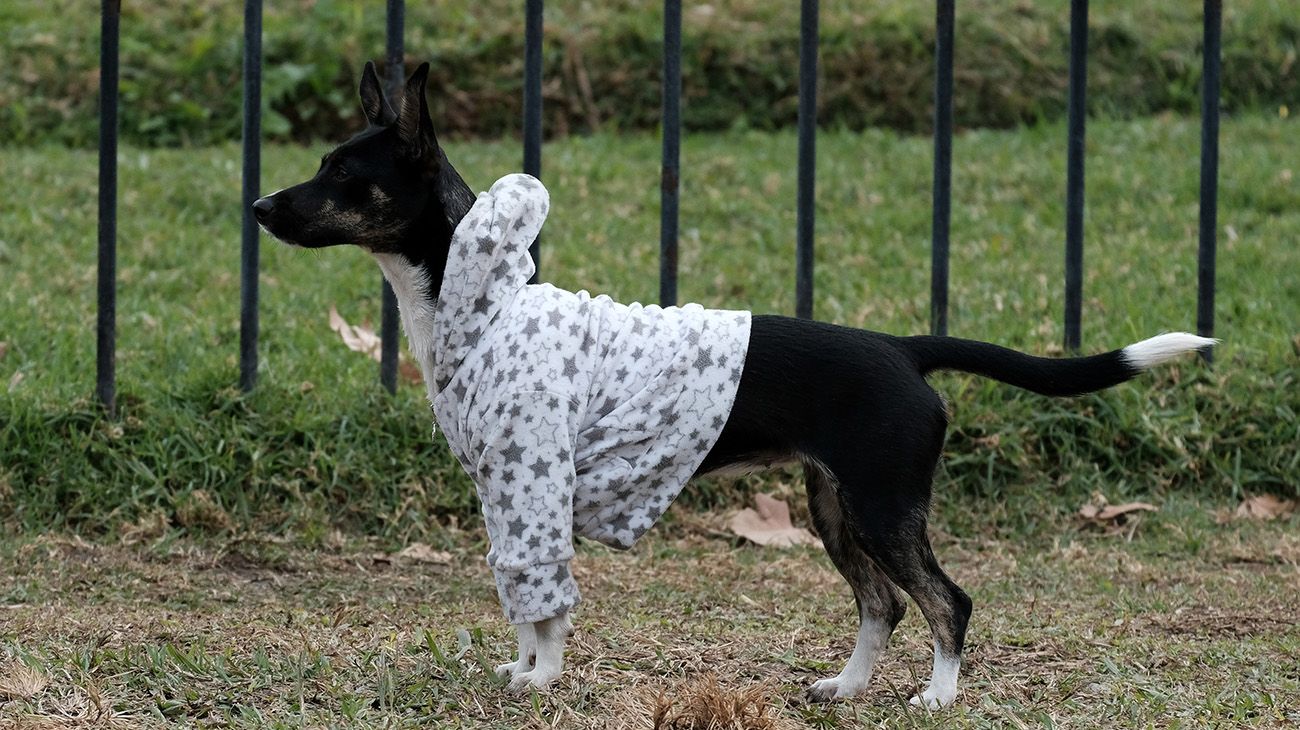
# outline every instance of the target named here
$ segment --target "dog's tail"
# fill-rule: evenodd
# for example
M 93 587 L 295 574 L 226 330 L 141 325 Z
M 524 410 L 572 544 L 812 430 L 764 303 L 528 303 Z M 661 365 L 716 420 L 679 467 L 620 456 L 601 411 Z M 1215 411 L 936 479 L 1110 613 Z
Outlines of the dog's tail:
M 918 336 L 898 338 L 904 349 L 910 353 L 922 374 L 945 369 L 962 371 L 987 377 L 1044 395 L 1069 396 L 1100 390 L 1129 380 L 1147 369 L 1171 360 L 1184 353 L 1214 346 L 1217 340 L 1182 332 L 1162 334 L 1110 352 L 1086 357 L 1066 358 L 1037 357 L 985 342 L 938 336 Z

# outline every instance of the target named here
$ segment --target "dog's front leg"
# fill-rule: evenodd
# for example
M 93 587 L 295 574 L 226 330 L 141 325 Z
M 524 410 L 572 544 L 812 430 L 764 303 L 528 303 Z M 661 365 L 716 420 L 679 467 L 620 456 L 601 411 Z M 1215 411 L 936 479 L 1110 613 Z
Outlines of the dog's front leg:
M 520 659 L 513 665 L 516 667 L 509 685 L 509 690 L 513 692 L 522 692 L 531 689 L 544 689 L 550 682 L 559 677 L 562 671 L 564 649 L 567 638 L 572 634 L 573 628 L 567 612 L 558 616 L 518 627 L 520 639 Z M 534 661 L 531 669 L 520 672 L 518 668 L 525 665 L 524 635 L 529 632 L 533 638 Z
M 519 674 L 527 672 L 533 668 L 536 655 L 536 637 L 533 623 L 526 623 L 515 626 L 518 644 L 517 657 L 516 661 L 499 665 L 495 671 L 498 677 L 505 678 L 512 678 Z

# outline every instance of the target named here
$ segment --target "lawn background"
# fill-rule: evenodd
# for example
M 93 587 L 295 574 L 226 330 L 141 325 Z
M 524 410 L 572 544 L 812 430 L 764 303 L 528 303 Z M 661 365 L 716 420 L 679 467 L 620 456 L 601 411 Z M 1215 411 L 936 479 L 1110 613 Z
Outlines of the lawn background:
M 404 381 L 395 397 L 378 387 L 376 364 L 344 348 L 327 324 L 331 304 L 352 322 L 378 322 L 379 271 L 357 249 L 303 252 L 263 239 L 261 368 L 257 390 L 241 395 L 237 384 L 239 221 L 239 4 L 226 2 L 124 3 L 122 147 L 120 152 L 118 418 L 107 419 L 91 399 L 94 378 L 97 17 L 79 0 L 15 0 L 0 9 L 0 369 L 0 727 L 78 723 L 106 727 L 647 727 L 656 694 L 685 702 L 712 671 L 722 693 L 749 692 L 773 709 L 777 727 L 1202 726 L 1294 727 L 1297 721 L 1296 516 L 1268 524 L 1231 517 L 1240 498 L 1261 492 L 1300 496 L 1300 212 L 1298 17 L 1287 0 L 1226 2 L 1216 365 L 1190 358 L 1102 394 L 1055 401 L 961 374 L 931 378 L 951 404 L 953 423 L 938 480 L 930 536 L 943 565 L 976 601 L 958 704 L 934 715 L 905 704 L 928 672 L 930 639 L 917 610 L 909 611 L 864 697 L 826 706 L 801 701 L 802 688 L 837 669 L 852 649 L 852 601 L 822 552 L 758 549 L 725 532 L 725 515 L 757 488 L 784 496 L 805 525 L 800 480 L 792 473 L 690 486 L 659 528 L 627 553 L 580 541 L 574 570 L 586 593 L 564 680 L 549 696 L 510 697 L 488 671 L 511 646 L 482 556 L 487 544 L 471 486 L 430 428 L 422 386 Z M 1061 355 L 1066 2 L 968 1 L 958 7 L 951 333 Z M 1195 328 L 1200 4 L 1092 0 L 1083 347 L 1093 353 L 1166 330 Z M 816 316 L 903 335 L 928 328 L 932 18 L 926 2 L 822 3 Z M 686 7 L 681 293 L 684 300 L 786 314 L 793 312 L 796 4 L 727 0 Z M 653 301 L 657 291 L 659 22 L 653 2 L 548 4 L 544 176 L 554 201 L 543 250 L 543 278 L 629 300 Z M 265 190 L 310 176 L 321 153 L 356 128 L 355 77 L 363 59 L 382 55 L 383 3 L 360 0 L 267 2 Z M 408 7 L 407 61 L 434 60 L 433 105 L 452 158 L 475 189 L 517 168 L 522 12 L 513 0 L 451 0 Z M 1080 504 L 1151 500 L 1159 511 L 1100 526 L 1077 518 Z M 417 542 L 432 544 L 432 563 L 401 557 Z
M 365 253 L 350 248 L 307 253 L 266 241 L 262 258 L 262 361 L 259 387 L 248 397 L 235 390 L 238 330 L 238 169 L 235 146 L 174 151 L 125 148 L 121 153 L 119 352 L 120 421 L 105 420 L 88 399 L 93 383 L 95 154 L 53 147 L 0 151 L 11 191 L 0 203 L 0 260 L 7 271 L 0 326 L 8 352 L 0 363 L 9 386 L 0 396 L 4 521 L 23 528 L 59 526 L 104 533 L 159 511 L 173 523 L 204 531 L 194 500 L 212 500 L 238 524 L 318 535 L 338 526 L 393 537 L 437 534 L 439 521 L 468 519 L 477 511 L 472 490 L 439 440 L 431 444 L 421 388 L 405 384 L 395 399 L 378 389 L 375 364 L 345 350 L 326 324 L 331 303 L 352 322 L 378 322 L 379 274 Z M 1067 510 L 1098 489 L 1116 500 L 1183 489 L 1227 499 L 1259 491 L 1297 494 L 1297 335 L 1300 213 L 1294 120 L 1250 113 L 1224 122 L 1222 146 L 1217 365 L 1211 370 L 1191 359 L 1127 386 L 1077 400 L 1050 400 L 963 375 L 935 378 L 955 412 L 938 492 L 997 498 L 1024 521 L 1045 510 Z M 1164 330 L 1194 328 L 1198 124 L 1185 118 L 1166 116 L 1130 122 L 1099 121 L 1090 125 L 1083 342 L 1089 352 L 1116 347 Z M 1064 129 L 1048 125 L 1015 131 L 971 131 L 955 143 L 951 333 L 1043 353 L 1059 353 Z M 819 143 L 816 314 L 823 319 L 900 334 L 924 333 L 928 319 L 929 140 L 870 129 L 823 133 Z M 683 155 L 681 297 L 710 305 L 789 313 L 792 307 L 795 143 L 791 133 L 734 132 L 688 136 Z M 548 144 L 542 169 L 554 201 L 541 263 L 545 279 L 630 300 L 652 301 L 657 287 L 657 144 L 654 136 L 595 135 Z M 450 153 L 474 188 L 518 167 L 518 146 L 501 141 L 451 144 Z M 325 147 L 269 147 L 264 153 L 264 187 L 271 190 L 308 177 Z M 750 481 L 692 487 L 683 497 L 690 506 L 735 505 Z

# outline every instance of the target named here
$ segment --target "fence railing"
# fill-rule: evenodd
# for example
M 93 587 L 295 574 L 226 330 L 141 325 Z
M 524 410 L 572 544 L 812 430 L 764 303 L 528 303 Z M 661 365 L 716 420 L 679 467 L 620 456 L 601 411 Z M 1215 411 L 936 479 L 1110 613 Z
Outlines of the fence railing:
M 115 409 L 117 143 L 120 0 L 101 0 L 100 127 L 98 250 L 97 399 L 112 413 Z M 250 210 L 260 188 L 260 140 L 262 0 L 245 0 L 243 163 L 241 286 L 240 386 L 251 390 L 256 383 L 258 326 L 258 228 Z M 1081 345 L 1085 184 L 1084 179 L 1088 0 L 1071 0 L 1067 140 L 1064 345 L 1071 352 Z M 955 0 L 936 0 L 931 276 L 931 332 L 948 333 L 948 275 L 950 242 Z M 1205 337 L 1214 334 L 1220 67 L 1222 0 L 1204 0 L 1201 163 L 1198 257 L 1197 331 Z M 800 22 L 795 300 L 797 316 L 812 317 L 815 214 L 816 95 L 819 0 L 801 0 Z M 682 17 L 680 0 L 665 0 L 662 112 L 660 303 L 676 304 L 680 174 Z M 541 178 L 543 0 L 525 0 L 525 69 L 523 89 L 523 170 Z M 403 80 L 405 0 L 387 0 L 387 86 L 391 96 L 399 94 Z M 395 390 L 398 354 L 398 320 L 395 296 L 384 281 L 380 381 L 391 392 Z M 540 270 L 540 238 L 529 248 Z

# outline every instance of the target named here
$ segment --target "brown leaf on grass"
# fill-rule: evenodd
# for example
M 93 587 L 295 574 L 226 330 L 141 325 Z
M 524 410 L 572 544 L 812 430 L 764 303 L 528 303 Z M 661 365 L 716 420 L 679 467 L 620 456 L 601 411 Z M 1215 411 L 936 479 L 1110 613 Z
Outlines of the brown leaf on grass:
M 1235 512 L 1235 517 L 1239 519 L 1248 519 L 1268 521 L 1289 517 L 1294 511 L 1296 506 L 1295 500 L 1283 499 L 1271 494 L 1262 494 L 1245 498 L 1239 505 Z
M 422 375 L 420 367 L 403 357 L 399 360 L 398 369 L 399 376 L 406 381 L 413 384 L 419 384 L 422 380 Z
M 1142 502 L 1132 502 L 1119 505 L 1112 505 L 1089 503 L 1080 508 L 1078 515 L 1086 520 L 1100 524 L 1106 524 L 1119 521 L 1127 515 L 1140 511 L 1157 512 L 1158 508 L 1154 505 Z
M 7 700 L 32 699 L 43 691 L 49 684 L 49 678 L 43 673 L 24 664 L 15 663 L 0 673 L 0 697 Z
M 381 338 L 371 329 L 362 325 L 350 325 L 338 312 L 335 306 L 331 304 L 329 312 L 329 327 L 340 336 L 345 346 L 354 351 L 362 353 L 378 362 L 381 358 Z
M 412 543 L 395 554 L 396 558 L 414 562 L 447 565 L 452 562 L 452 556 L 449 552 L 435 550 L 425 543 Z
M 784 502 L 765 494 L 755 494 L 755 509 L 746 508 L 734 515 L 729 522 L 729 528 L 735 534 L 762 546 L 787 547 L 800 544 L 820 546 L 820 541 L 807 530 L 793 526 L 790 517 L 789 506 Z
M 329 312 L 329 323 L 331 330 L 337 333 L 348 348 L 366 355 L 376 361 L 382 361 L 382 338 L 366 325 L 350 325 L 338 312 L 336 306 L 331 305 Z M 405 381 L 414 384 L 422 381 L 421 369 L 401 354 L 398 364 L 398 374 Z

